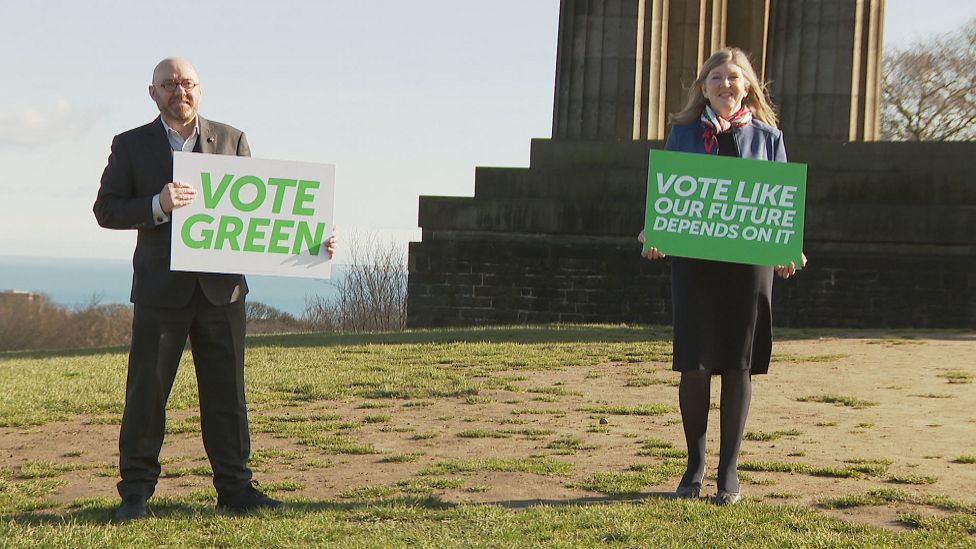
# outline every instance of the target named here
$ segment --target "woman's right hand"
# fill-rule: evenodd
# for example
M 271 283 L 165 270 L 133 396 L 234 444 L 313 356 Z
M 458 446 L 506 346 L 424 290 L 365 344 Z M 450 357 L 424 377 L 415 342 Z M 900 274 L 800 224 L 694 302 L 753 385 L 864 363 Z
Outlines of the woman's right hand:
M 642 251 L 641 256 L 645 258 L 653 260 L 660 259 L 666 257 L 666 255 L 659 251 L 655 247 L 651 247 L 646 250 Z M 646 243 L 645 235 L 643 229 L 638 236 L 638 240 L 642 245 Z

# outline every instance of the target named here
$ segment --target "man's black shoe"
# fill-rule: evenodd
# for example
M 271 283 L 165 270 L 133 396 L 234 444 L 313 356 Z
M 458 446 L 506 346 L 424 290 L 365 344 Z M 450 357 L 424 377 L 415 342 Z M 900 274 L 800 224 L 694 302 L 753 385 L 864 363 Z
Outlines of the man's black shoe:
M 269 497 L 255 487 L 259 485 L 257 481 L 251 481 L 238 493 L 231 495 L 218 494 L 217 503 L 216 507 L 218 511 L 237 513 L 245 513 L 262 509 L 279 509 L 283 507 L 284 503 Z
M 146 500 L 139 497 L 133 497 L 131 496 L 124 499 L 120 505 L 113 514 L 112 522 L 123 522 L 145 518 L 147 515 L 147 505 Z

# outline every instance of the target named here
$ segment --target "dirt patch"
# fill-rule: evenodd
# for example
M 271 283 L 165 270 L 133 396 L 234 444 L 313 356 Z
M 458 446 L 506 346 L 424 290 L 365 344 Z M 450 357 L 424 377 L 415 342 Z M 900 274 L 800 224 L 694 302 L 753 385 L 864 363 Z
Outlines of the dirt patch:
M 427 406 L 404 406 L 408 401 L 356 399 L 272 410 L 255 408 L 251 415 L 332 413 L 347 421 L 363 423 L 347 433 L 357 443 L 372 445 L 377 454 L 335 454 L 302 444 L 298 438 L 255 432 L 252 447 L 267 456 L 255 464 L 256 478 L 287 498 L 341 499 L 355 489 L 392 487 L 396 494 L 410 493 L 411 485 L 396 483 L 453 479 L 450 487 L 435 486 L 432 491 L 447 501 L 461 503 L 496 503 L 517 507 L 539 503 L 591 503 L 613 498 L 574 486 L 596 472 L 627 472 L 633 465 L 661 463 L 661 457 L 637 455 L 648 440 L 670 442 L 677 451 L 685 449 L 677 411 L 656 415 L 615 415 L 584 410 L 602 406 L 634 406 L 661 403 L 677 408 L 676 374 L 665 363 L 617 362 L 535 372 L 515 371 L 495 374 L 516 376 L 520 391 L 484 390 L 475 398 L 430 399 Z M 742 471 L 746 499 L 803 506 L 880 488 L 896 488 L 922 496 L 943 496 L 971 503 L 976 489 L 976 465 L 951 461 L 960 455 L 976 455 L 976 384 L 960 382 L 959 372 L 976 378 L 976 333 L 910 338 L 857 336 L 777 341 L 770 375 L 755 377 L 754 397 L 741 461 L 798 464 L 807 469 L 797 472 Z M 86 467 L 59 475 L 66 483 L 53 498 L 65 506 L 77 498 L 114 497 L 118 426 L 81 419 L 25 429 L 0 428 L 0 467 L 16 470 L 27 461 L 44 460 Z M 172 495 L 210 488 L 210 479 L 198 470 L 207 464 L 198 432 L 169 434 L 163 449 L 164 469 L 179 475 L 160 479 L 157 495 Z M 418 474 L 437 461 L 491 458 L 547 457 L 573 464 L 567 476 L 483 471 L 430 476 Z M 897 517 L 904 513 L 941 514 L 930 506 L 902 502 L 829 511 L 833 516 L 888 527 L 898 527 Z M 887 470 L 847 479 L 810 474 L 812 468 L 846 468 L 858 463 L 884 463 Z M 709 420 L 709 474 L 702 494 L 714 494 L 719 412 L 716 408 Z M 668 497 L 679 479 L 675 476 L 657 486 L 646 486 L 625 498 Z M 567 437 L 581 449 L 561 449 L 553 442 Z M 178 423 L 194 412 L 170 413 L 170 422 Z M 714 380 L 712 401 L 717 406 L 720 382 Z M 366 416 L 389 415 L 389 420 L 365 422 Z M 363 403 L 384 403 L 387 407 L 362 409 Z M 892 483 L 892 477 L 901 479 L 925 484 Z M 526 392 L 544 387 L 549 392 Z

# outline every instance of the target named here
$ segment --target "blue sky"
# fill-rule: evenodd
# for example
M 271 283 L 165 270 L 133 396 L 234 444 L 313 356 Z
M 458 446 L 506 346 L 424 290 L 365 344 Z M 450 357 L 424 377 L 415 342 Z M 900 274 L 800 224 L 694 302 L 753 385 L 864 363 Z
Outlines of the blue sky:
M 475 166 L 527 166 L 530 138 L 550 136 L 558 0 L 418 0 L 413 2 L 333 0 L 318 1 L 153 3 L 115 0 L 65 1 L 3 0 L 0 41 L 6 67 L 0 102 L 0 255 L 129 258 L 135 233 L 99 229 L 90 211 L 113 135 L 151 120 L 158 114 L 146 90 L 154 63 L 170 54 L 186 57 L 196 64 L 204 87 L 201 115 L 245 129 L 255 157 L 334 163 L 337 167 L 336 219 L 342 235 L 364 230 L 401 242 L 418 239 L 417 198 L 421 194 L 471 196 Z M 951 30 L 976 13 L 973 0 L 887 0 L 885 44 L 898 46 Z

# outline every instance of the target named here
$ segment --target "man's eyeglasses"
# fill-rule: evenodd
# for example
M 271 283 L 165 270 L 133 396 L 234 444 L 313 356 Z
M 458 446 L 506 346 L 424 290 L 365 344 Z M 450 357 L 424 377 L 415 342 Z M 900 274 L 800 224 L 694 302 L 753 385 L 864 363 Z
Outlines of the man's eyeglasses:
M 187 79 L 179 81 L 166 80 L 156 86 L 168 92 L 176 91 L 177 86 L 181 87 L 188 92 L 192 90 L 199 85 L 197 82 Z

